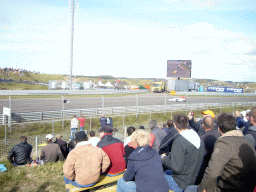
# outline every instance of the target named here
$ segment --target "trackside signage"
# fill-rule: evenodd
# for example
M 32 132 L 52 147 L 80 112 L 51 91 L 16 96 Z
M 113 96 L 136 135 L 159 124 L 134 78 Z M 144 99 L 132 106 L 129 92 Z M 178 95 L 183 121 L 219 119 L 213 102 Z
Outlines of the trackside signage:
M 238 88 L 226 87 L 222 87 L 208 86 L 207 88 L 207 92 L 217 92 L 232 93 L 243 93 L 243 88 Z

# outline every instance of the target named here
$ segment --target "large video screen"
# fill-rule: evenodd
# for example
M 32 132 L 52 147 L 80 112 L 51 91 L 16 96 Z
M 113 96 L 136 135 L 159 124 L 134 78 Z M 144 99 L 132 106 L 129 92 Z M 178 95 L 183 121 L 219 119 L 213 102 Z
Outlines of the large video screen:
M 191 78 L 191 60 L 168 60 L 167 63 L 167 77 L 178 77 Z

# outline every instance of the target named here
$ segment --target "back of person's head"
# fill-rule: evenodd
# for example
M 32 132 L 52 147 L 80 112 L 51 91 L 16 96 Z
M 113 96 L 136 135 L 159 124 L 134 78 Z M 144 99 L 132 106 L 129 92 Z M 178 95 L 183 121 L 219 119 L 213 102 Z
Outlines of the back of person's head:
M 204 129 L 213 129 L 215 125 L 214 123 L 214 119 L 210 116 L 206 116 L 205 119 L 204 117 L 202 122 L 204 126 Z
M 228 113 L 222 113 L 217 119 L 217 124 L 219 128 L 222 133 L 225 133 L 232 130 L 236 130 L 236 119 L 232 114 Z
M 236 117 L 242 116 L 241 115 L 239 111 L 235 111 L 234 114 L 235 118 Z
M 21 136 L 20 138 L 20 142 L 25 142 L 23 143 L 27 142 L 27 137 L 25 136 Z
M 61 139 L 62 137 L 62 135 L 61 134 L 57 134 L 56 137 L 56 139 Z
M 165 123 L 163 123 L 163 127 L 166 127 L 168 125 Z
M 170 128 L 174 126 L 174 121 L 172 120 L 168 120 L 167 123 L 168 128 Z
M 117 128 L 113 128 L 108 126 L 106 126 L 101 128 L 98 130 L 101 134 L 101 132 L 107 133 L 111 133 L 113 132 L 115 131 L 113 130 L 118 131 Z
M 127 128 L 127 132 L 128 136 L 133 135 L 131 134 L 135 131 L 135 127 L 131 126 Z
M 46 138 L 47 142 L 52 142 L 53 136 L 54 135 L 49 134 L 45 136 L 47 137 Z
M 256 107 L 252 107 L 252 108 L 249 113 L 248 113 L 250 117 L 252 117 L 254 122 L 256 123 Z
M 74 115 L 74 118 L 76 118 L 76 115 Z
M 157 121 L 156 120 L 152 120 L 149 122 L 149 126 L 151 129 L 156 127 L 157 125 Z
M 178 129 L 187 129 L 188 127 L 188 119 L 186 115 L 184 114 L 178 114 L 174 116 L 174 123 Z
M 89 132 L 90 137 L 94 137 L 95 136 L 95 132 L 93 130 Z
M 135 139 L 138 146 L 145 146 L 150 144 L 150 136 L 148 132 L 144 130 L 140 129 L 136 131 L 134 132 L 136 132 L 135 135 L 136 133 Z
M 113 128 L 113 132 L 115 133 L 119 131 L 118 130 L 117 128 Z
M 88 139 L 87 134 L 83 131 L 78 131 L 80 132 L 76 132 L 75 135 L 75 139 L 77 142 L 88 141 Z
M 136 131 L 134 131 L 131 135 L 131 142 L 136 140 L 138 132 Z
M 140 126 L 139 129 L 145 129 L 144 126 Z

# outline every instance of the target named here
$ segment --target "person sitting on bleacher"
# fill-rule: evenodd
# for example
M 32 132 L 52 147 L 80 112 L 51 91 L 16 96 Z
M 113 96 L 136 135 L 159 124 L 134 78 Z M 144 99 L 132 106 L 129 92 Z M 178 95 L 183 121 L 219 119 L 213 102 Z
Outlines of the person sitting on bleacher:
M 124 171 L 126 167 L 126 165 L 124 157 L 125 155 L 124 146 L 121 140 L 118 139 L 113 137 L 113 133 L 112 135 L 113 130 L 112 128 L 107 126 L 108 127 L 103 127 L 100 129 L 99 130 L 101 139 L 102 140 L 98 142 L 97 147 L 102 148 L 106 153 L 110 159 L 111 163 L 109 167 L 104 174 L 108 176 L 116 176 L 122 174 Z
M 162 165 L 160 157 L 157 151 L 152 149 L 149 144 L 150 144 L 150 137 L 149 133 L 143 130 L 136 131 L 135 140 L 138 147 L 132 152 L 128 158 L 128 165 L 127 169 L 124 174 L 123 178 L 119 179 L 117 183 L 117 192 L 169 192 L 169 186 L 167 180 L 165 179 Z M 131 181 L 135 176 L 135 182 Z
M 106 171 L 110 164 L 110 160 L 106 153 L 101 149 L 97 147 L 93 147 L 88 141 L 87 135 L 84 131 L 80 131 L 75 134 L 77 144 L 75 148 L 70 152 L 63 166 L 64 180 L 66 184 L 70 184 L 77 187 L 83 188 L 93 186 L 98 180 L 102 172 Z
M 27 138 L 25 136 L 21 136 L 20 138 L 20 142 L 17 146 L 16 144 L 9 153 L 7 158 L 10 162 L 12 164 L 15 166 L 19 166 L 29 164 L 32 160 L 30 156 L 31 156 L 31 153 L 33 146 L 27 143 Z

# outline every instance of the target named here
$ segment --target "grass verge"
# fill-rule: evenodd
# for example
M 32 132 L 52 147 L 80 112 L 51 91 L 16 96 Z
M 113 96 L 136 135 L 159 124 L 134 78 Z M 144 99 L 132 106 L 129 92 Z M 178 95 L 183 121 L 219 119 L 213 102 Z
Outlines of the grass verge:
M 54 192 L 58 192 L 65 191 L 65 185 L 62 174 L 64 162 L 49 163 L 45 165 L 41 166 L 31 166 L 15 167 L 5 158 L 0 159 L 0 164 L 5 164 L 7 171 L 0 173 L 0 187 L 1 191 L 16 192 L 14 191 L 31 192 L 47 192 L 45 191 Z

